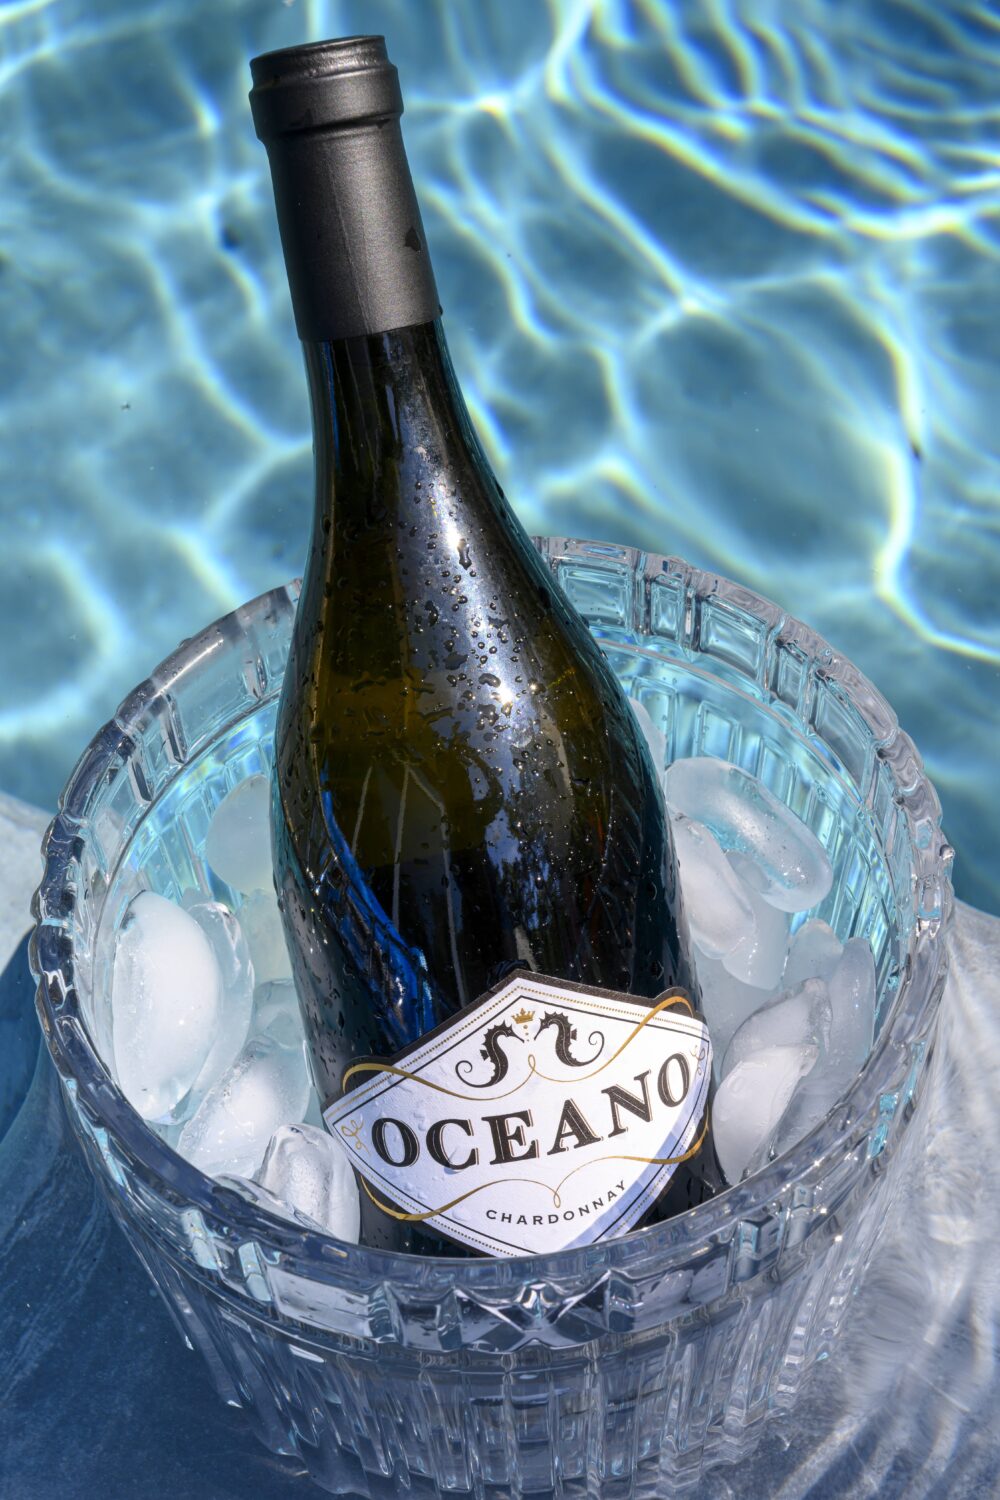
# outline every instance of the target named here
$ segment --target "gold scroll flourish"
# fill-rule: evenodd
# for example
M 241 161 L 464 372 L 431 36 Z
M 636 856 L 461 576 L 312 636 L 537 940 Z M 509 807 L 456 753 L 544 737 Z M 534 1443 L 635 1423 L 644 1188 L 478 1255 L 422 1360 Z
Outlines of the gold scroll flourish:
M 478 1185 L 445 1204 L 421 1213 L 408 1213 L 394 1209 L 379 1199 L 372 1190 L 362 1174 L 361 1181 L 367 1195 L 375 1205 L 388 1215 L 397 1220 L 411 1222 L 420 1222 L 445 1213 L 467 1199 L 488 1188 L 502 1185 L 500 1179 Z M 531 1184 L 552 1192 L 555 1206 L 559 1205 L 558 1191 L 535 1179 L 517 1178 L 509 1181 Z
M 428 1088 L 466 1102 L 472 1102 L 485 1096 L 456 1091 L 434 1082 L 422 1076 L 392 1064 L 376 1062 L 362 1062 L 353 1065 L 346 1070 L 342 1079 L 342 1090 L 346 1088 L 348 1079 L 358 1073 L 386 1073 L 419 1083 Z M 504 1099 L 518 1092 L 523 1088 L 527 1077 L 503 1093 L 487 1096 L 486 1103 Z M 528 1078 L 534 1070 L 530 1068 Z
M 612 1055 L 590 1073 L 575 1075 L 572 1080 L 554 1078 L 533 1067 L 532 1071 L 539 1077 L 551 1083 L 581 1082 L 588 1081 L 602 1072 L 626 1050 L 644 1028 L 664 1010 L 679 1004 L 684 1006 L 693 1018 L 694 1009 L 687 997 L 680 992 L 666 994 L 655 1006 L 650 1009 Z
M 416 1082 L 443 1094 L 469 1102 L 485 1097 L 480 1094 L 464 1093 L 453 1090 L 394 1064 L 375 1061 L 355 1063 L 343 1073 L 341 1089 L 346 1091 L 348 1080 L 357 1074 L 368 1073 L 385 1073 Z M 663 1011 L 676 1005 L 683 1005 L 693 1018 L 694 1012 L 691 1002 L 681 993 L 668 993 L 649 1010 L 629 1035 L 605 1062 L 588 1074 L 574 1076 L 573 1082 L 583 1082 L 595 1077 L 620 1056 L 647 1024 Z M 537 1076 L 551 1083 L 564 1083 L 569 1080 L 553 1078 L 538 1071 L 532 1054 L 528 1076 L 503 1093 L 488 1096 L 489 1102 L 504 1099 L 520 1091 L 531 1076 Z
M 558 1186 L 560 1190 L 573 1175 L 587 1167 L 608 1161 L 628 1161 L 661 1166 L 680 1164 L 692 1158 L 701 1149 L 709 1129 L 709 1113 L 706 1108 L 704 1124 L 694 1144 L 682 1155 L 671 1157 L 655 1157 L 649 1158 L 635 1155 L 617 1154 L 593 1159 L 574 1168 L 561 1180 Z
M 561 1207 L 561 1190 L 567 1181 L 579 1171 L 602 1162 L 628 1161 L 660 1166 L 680 1164 L 692 1158 L 702 1147 L 709 1129 L 709 1113 L 706 1108 L 704 1124 L 694 1144 L 680 1156 L 649 1158 L 625 1154 L 604 1156 L 581 1164 L 569 1172 L 554 1188 L 536 1179 L 525 1178 L 497 1179 L 480 1184 L 439 1207 L 419 1213 L 410 1213 L 395 1209 L 377 1197 L 362 1174 L 361 1183 L 368 1197 L 378 1208 L 397 1221 L 421 1222 L 446 1213 L 467 1199 L 486 1189 L 502 1185 L 508 1187 L 513 1183 L 530 1184 L 551 1192 L 555 1209 Z

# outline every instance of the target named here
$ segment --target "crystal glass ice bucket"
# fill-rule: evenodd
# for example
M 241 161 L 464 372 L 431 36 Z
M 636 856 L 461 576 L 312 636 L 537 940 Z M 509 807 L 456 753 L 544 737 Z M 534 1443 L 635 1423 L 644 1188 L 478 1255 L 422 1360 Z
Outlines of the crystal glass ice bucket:
M 554 539 L 538 543 L 554 574 L 590 623 L 623 683 L 664 733 L 667 758 L 707 753 L 737 762 L 758 776 L 814 829 L 834 863 L 835 885 L 818 912 L 843 938 L 860 933 L 872 942 L 879 982 L 879 1030 L 873 1054 L 848 1096 L 804 1141 L 757 1176 L 690 1214 L 626 1238 L 540 1258 L 453 1261 L 391 1255 L 346 1245 L 274 1218 L 180 1160 L 128 1106 L 100 1057 L 108 1054 L 110 953 L 116 922 L 138 888 L 229 896 L 200 863 L 212 809 L 242 776 L 268 768 L 275 711 L 295 606 L 296 588 L 274 590 L 189 640 L 127 699 L 75 768 L 47 837 L 33 948 L 39 1013 L 77 1138 L 119 1221 L 191 1346 L 201 1351 L 223 1398 L 247 1409 L 264 1444 L 297 1458 L 328 1491 L 361 1495 L 594 1496 L 668 1495 L 695 1484 L 705 1464 L 748 1454 L 768 1413 L 792 1405 L 803 1379 L 838 1339 L 856 1281 L 873 1254 L 896 1187 L 900 1141 L 918 1101 L 944 979 L 944 933 L 952 898 L 938 801 L 891 709 L 860 673 L 802 624 L 746 589 L 678 561 L 609 545 Z

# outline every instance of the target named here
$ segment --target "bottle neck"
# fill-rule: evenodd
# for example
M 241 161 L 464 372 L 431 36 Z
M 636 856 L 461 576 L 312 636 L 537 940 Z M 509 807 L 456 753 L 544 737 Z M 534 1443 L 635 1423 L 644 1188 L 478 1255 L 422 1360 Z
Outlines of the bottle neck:
M 390 331 L 329 341 L 306 341 L 304 351 L 312 407 L 316 479 L 316 541 L 325 536 L 346 547 L 359 540 L 394 533 L 405 519 L 430 536 L 446 525 L 452 497 L 461 494 L 464 507 L 503 503 L 471 424 L 454 373 L 439 320 Z

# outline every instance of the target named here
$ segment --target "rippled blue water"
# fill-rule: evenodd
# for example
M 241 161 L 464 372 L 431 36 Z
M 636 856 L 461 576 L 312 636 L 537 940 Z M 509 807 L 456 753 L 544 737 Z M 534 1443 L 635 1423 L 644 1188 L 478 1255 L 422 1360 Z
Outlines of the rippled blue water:
M 405 85 L 406 134 L 460 375 L 494 462 L 530 529 L 613 539 L 680 554 L 744 580 L 811 622 L 877 681 L 920 746 L 945 803 L 961 894 L 984 907 L 1000 908 L 996 775 L 1000 688 L 1000 368 L 1000 14 L 991 0 L 291 0 L 148 0 L 10 0 L 0 11 L 0 235 L 0 428 L 5 474 L 0 582 L 0 786 L 50 804 L 81 746 L 122 695 L 185 634 L 301 567 L 310 498 L 307 411 L 264 163 L 245 104 L 251 53 L 325 34 L 383 30 Z

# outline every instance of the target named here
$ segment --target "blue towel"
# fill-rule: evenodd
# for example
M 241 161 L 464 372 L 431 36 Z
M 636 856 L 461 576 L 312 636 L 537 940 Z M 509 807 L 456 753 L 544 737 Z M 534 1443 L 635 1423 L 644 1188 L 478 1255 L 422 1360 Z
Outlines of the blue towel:
M 140 1263 L 114 1223 L 71 1137 L 53 1064 L 41 1043 L 25 939 L 0 977 L 0 1391 L 0 1500 L 217 1500 L 302 1500 L 321 1493 L 296 1474 L 298 1464 L 269 1455 L 251 1434 L 242 1415 L 223 1404 L 211 1386 L 200 1357 L 185 1348 Z

